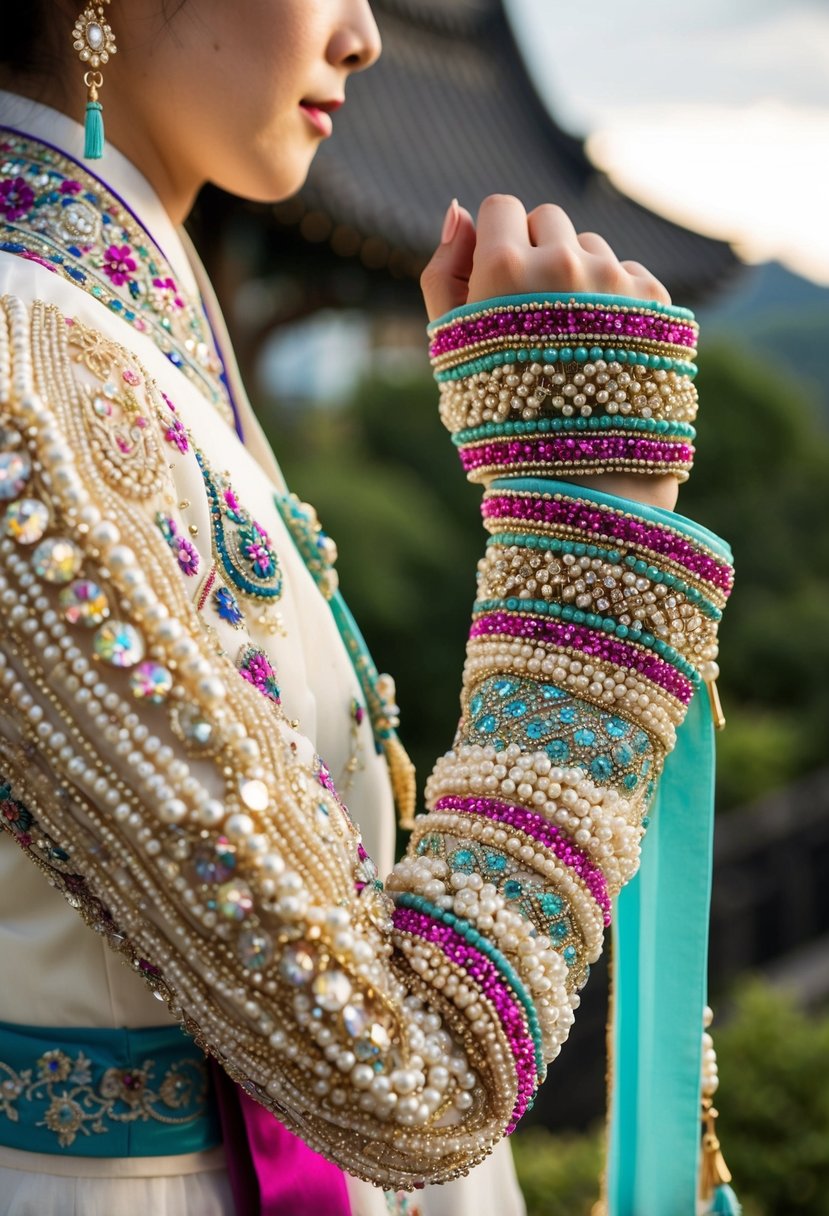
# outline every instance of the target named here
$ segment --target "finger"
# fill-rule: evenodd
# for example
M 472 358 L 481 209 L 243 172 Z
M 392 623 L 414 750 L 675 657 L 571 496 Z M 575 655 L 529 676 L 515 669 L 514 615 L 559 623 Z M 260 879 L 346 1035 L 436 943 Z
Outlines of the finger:
M 671 296 L 663 284 L 641 263 L 631 260 L 625 260 L 620 263 L 621 266 L 634 281 L 634 289 L 627 292 L 636 298 L 651 300 L 664 304 L 671 304 Z
M 527 220 L 528 230 L 531 243 L 535 246 L 568 246 L 575 249 L 578 243 L 576 232 L 572 222 L 564 209 L 555 204 L 542 204 L 529 213 Z
M 584 232 L 578 234 L 577 240 L 583 249 L 592 255 L 601 257 L 616 264 L 617 260 L 615 253 L 605 238 L 597 233 L 591 232 Z
M 529 247 L 529 238 L 527 226 L 527 216 L 523 205 L 519 199 L 511 195 L 493 194 L 484 199 L 479 208 L 477 219 L 477 246 L 485 252 L 509 244 L 519 250 Z
M 526 280 L 526 264 L 531 251 L 525 210 L 522 203 L 516 197 L 505 195 L 491 195 L 484 200 L 479 208 L 472 274 L 469 278 L 469 303 L 495 296 L 519 293 L 529 290 Z
M 428 317 L 430 321 L 467 302 L 469 278 L 472 270 L 476 238 L 475 226 L 471 214 L 453 199 L 453 205 L 447 213 L 444 232 L 449 231 L 448 239 L 441 242 L 421 275 L 420 282 Z

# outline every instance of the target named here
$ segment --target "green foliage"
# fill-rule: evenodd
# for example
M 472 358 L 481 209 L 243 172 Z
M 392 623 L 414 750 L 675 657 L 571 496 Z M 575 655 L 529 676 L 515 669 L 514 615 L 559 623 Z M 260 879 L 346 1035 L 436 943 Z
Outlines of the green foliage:
M 746 982 L 736 994 L 730 1021 L 714 1033 L 721 1081 L 717 1099 L 719 1136 L 745 1216 L 829 1216 L 829 1013 L 808 1016 L 798 1011 L 789 997 L 759 982 Z M 519 1179 L 527 1201 L 528 1216 L 588 1216 L 597 1194 L 603 1155 L 603 1135 L 598 1130 L 585 1135 L 555 1135 L 536 1127 L 515 1134 L 512 1142 Z
M 729 725 L 720 742 L 720 806 L 743 802 L 787 782 L 792 776 L 825 763 L 825 741 L 829 727 L 829 685 L 815 674 L 829 669 L 829 533 L 824 525 L 829 513 L 829 434 L 812 395 L 796 381 L 728 346 L 702 349 L 698 382 L 701 404 L 696 462 L 691 481 L 681 491 L 679 509 L 728 538 L 734 551 L 737 581 L 720 629 L 721 692 Z
M 762 1216 L 829 1216 L 829 1013 L 810 1017 L 799 1011 L 789 997 L 755 981 L 738 992 L 733 1019 L 715 1035 L 721 1082 L 716 1104 L 720 1111 L 719 1132 L 727 1162 L 735 1178 L 735 1188 L 748 1209 L 748 1200 Z
M 527 1216 L 590 1216 L 591 1209 L 599 1197 L 599 1184 L 604 1160 L 604 1134 L 601 1128 L 585 1136 L 560 1134 L 554 1135 L 538 1127 L 514 1134 L 511 1141 L 518 1176 L 527 1207 Z

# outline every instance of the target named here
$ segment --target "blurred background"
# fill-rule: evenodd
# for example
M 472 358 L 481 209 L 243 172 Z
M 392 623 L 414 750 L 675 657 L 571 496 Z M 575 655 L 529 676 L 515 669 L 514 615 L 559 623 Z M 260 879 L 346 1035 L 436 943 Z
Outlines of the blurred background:
M 417 280 L 453 195 L 472 211 L 494 190 L 518 194 L 528 209 L 546 200 L 563 204 L 579 230 L 599 230 L 622 258 L 642 260 L 699 317 L 702 326 L 698 458 L 679 508 L 731 540 L 737 565 L 737 586 L 721 631 L 721 691 L 729 726 L 719 738 L 718 815 L 710 977 L 720 1069 L 720 1133 L 746 1216 L 829 1216 L 829 224 L 829 6 L 822 0 L 701 0 L 681 10 L 650 0 L 565 6 L 552 0 L 374 0 L 385 52 L 373 71 L 350 82 L 348 98 L 300 196 L 275 207 L 255 207 L 208 189 L 192 220 L 193 233 L 220 296 L 250 394 L 292 488 L 313 503 L 339 547 L 340 583 L 381 667 L 397 678 L 403 737 L 423 779 L 454 733 L 476 562 L 483 549 L 477 490 L 466 484 L 438 419 Z M 512 1140 L 531 1216 L 587 1216 L 599 1190 L 604 1106 L 606 979 L 596 968 L 566 1053 L 558 1060 L 526 1126 Z

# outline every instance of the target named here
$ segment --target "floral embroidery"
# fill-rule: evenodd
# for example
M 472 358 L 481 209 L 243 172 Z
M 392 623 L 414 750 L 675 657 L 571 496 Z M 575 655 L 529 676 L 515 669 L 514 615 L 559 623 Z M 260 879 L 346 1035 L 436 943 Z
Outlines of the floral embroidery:
M 13 222 L 25 216 L 32 206 L 35 200 L 35 194 L 22 177 L 0 183 L 0 212 L 8 221 Z
M 215 474 L 209 467 L 203 454 L 196 452 L 209 500 L 213 542 L 222 568 L 236 589 L 247 595 L 258 598 L 275 599 L 281 597 L 283 586 L 282 573 L 278 558 L 267 532 L 243 507 L 228 480 Z
M 149 425 L 149 418 L 158 407 L 153 400 L 150 386 L 136 368 L 127 362 L 128 356 L 119 346 L 72 318 L 66 318 L 64 327 L 68 358 L 83 365 L 101 382 L 100 386 L 81 384 L 79 390 L 85 405 L 83 418 L 98 468 L 103 477 L 121 493 L 140 498 L 147 498 L 158 494 L 168 474 L 162 446 L 156 430 Z
M 197 550 L 188 539 L 180 534 L 175 519 L 158 512 L 155 517 L 155 522 L 168 545 L 176 556 L 180 568 L 187 576 L 193 576 L 197 574 L 200 566 L 200 556 Z
M 149 333 L 165 356 L 206 394 L 230 424 L 235 420 L 217 351 L 200 299 L 186 297 L 164 256 L 138 222 L 101 181 L 69 157 L 28 138 L 0 128 L 0 249 L 37 262 L 87 291 L 140 332 Z
M 177 447 L 182 454 L 187 453 L 189 446 L 185 430 L 179 419 L 174 418 L 166 428 L 164 432 L 164 436 L 168 443 Z
M 244 618 L 236 598 L 227 587 L 218 587 L 213 594 L 214 605 L 220 618 L 230 624 L 235 628 L 241 627 Z
M 11 786 L 5 783 L 0 789 L 0 814 L 16 834 L 25 833 L 32 825 L 33 817 L 29 811 L 18 801 L 11 797 Z
M 179 294 L 179 290 L 173 278 L 169 276 L 165 278 L 153 278 L 152 285 L 155 290 L 153 294 L 156 309 L 160 312 L 168 312 L 174 309 L 181 309 L 185 307 L 184 301 Z
M 137 269 L 137 262 L 131 255 L 131 251 L 128 245 L 119 246 L 113 245 L 106 250 L 104 257 L 103 266 L 104 272 L 116 286 L 122 286 L 130 283 L 130 273 Z
M 168 408 L 175 417 L 161 423 L 165 440 L 173 446 L 177 447 L 180 453 L 185 454 L 189 449 L 189 443 L 186 429 L 176 414 L 176 407 L 167 395 L 162 391 L 161 396 Z
M 37 1062 L 38 1072 L 40 1079 L 62 1081 L 66 1080 L 72 1071 L 72 1060 L 61 1051 L 55 1049 L 45 1053 Z
M 276 673 L 272 666 L 268 657 L 264 651 L 252 646 L 244 648 L 237 665 L 242 676 L 246 680 L 259 690 L 265 696 L 276 704 L 280 704 L 280 691 L 277 681 Z
M 150 1059 L 144 1060 L 140 1068 L 107 1068 L 102 1072 L 80 1051 L 73 1057 L 56 1048 L 43 1053 L 33 1068 L 16 1068 L 0 1060 L 0 1113 L 12 1122 L 44 1127 L 54 1134 L 60 1148 L 69 1148 L 79 1135 L 104 1134 L 114 1125 L 139 1121 L 156 1121 L 166 1125 L 185 1126 L 203 1118 L 207 1108 L 207 1073 L 205 1063 L 196 1057 L 177 1060 L 166 1070 L 157 1089 L 153 1085 L 155 1062 Z
M 183 572 L 189 576 L 194 576 L 198 572 L 200 560 L 198 552 L 192 544 L 184 537 L 180 536 L 176 538 L 176 554 L 179 565 Z
M 166 542 L 171 545 L 177 534 L 177 526 L 172 518 L 158 512 L 155 517 L 155 521 Z

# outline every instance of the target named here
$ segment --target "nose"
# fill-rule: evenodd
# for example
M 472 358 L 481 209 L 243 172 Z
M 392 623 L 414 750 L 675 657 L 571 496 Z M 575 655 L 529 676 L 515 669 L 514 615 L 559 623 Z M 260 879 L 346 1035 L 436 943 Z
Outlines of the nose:
M 344 67 L 351 71 L 361 71 L 371 66 L 379 57 L 382 47 L 380 34 L 368 0 L 345 0 L 343 16 L 329 44 L 328 53 L 329 62 L 336 66 Z

